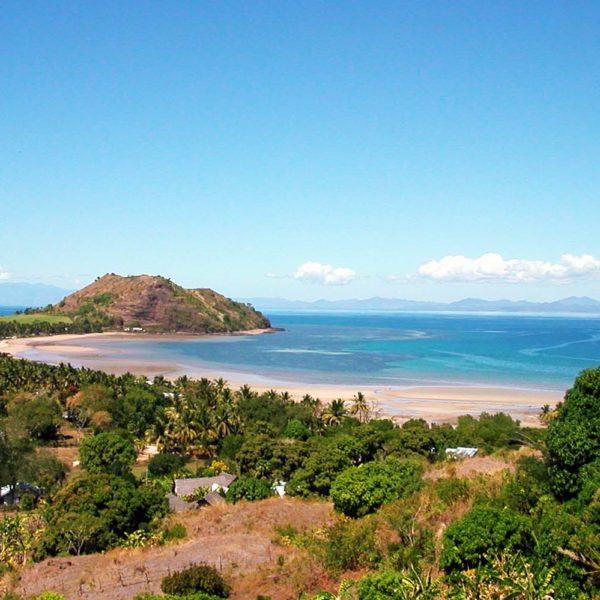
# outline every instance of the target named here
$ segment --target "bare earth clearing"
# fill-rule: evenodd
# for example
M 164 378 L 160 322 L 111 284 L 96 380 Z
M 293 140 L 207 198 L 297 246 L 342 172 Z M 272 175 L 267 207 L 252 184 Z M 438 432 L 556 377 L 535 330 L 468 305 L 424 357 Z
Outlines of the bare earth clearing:
M 301 531 L 321 527 L 333 521 L 332 505 L 324 502 L 309 502 L 288 498 L 273 498 L 265 501 L 207 508 L 174 517 L 173 522 L 184 523 L 188 533 L 188 539 L 180 543 L 151 548 L 130 550 L 116 549 L 106 553 L 75 557 L 47 559 L 24 570 L 16 585 L 16 592 L 28 595 L 50 590 L 62 593 L 70 600 L 78 599 L 97 600 L 128 600 L 138 593 L 146 591 L 159 592 L 162 576 L 202 561 L 217 567 L 233 585 L 232 600 L 254 600 L 257 594 L 269 594 L 275 600 L 296 598 L 300 590 L 324 583 L 326 578 L 303 552 L 293 547 L 273 544 L 277 528 L 291 524 Z
M 259 502 L 211 507 L 173 516 L 171 523 L 183 523 L 189 536 L 183 542 L 152 548 L 128 550 L 116 549 L 103 554 L 63 558 L 52 558 L 24 569 L 15 583 L 15 591 L 22 594 L 34 594 L 49 590 L 61 592 L 70 600 L 128 600 L 138 593 L 146 591 L 159 592 L 161 577 L 199 562 L 206 562 L 220 569 L 233 586 L 232 600 L 254 600 L 258 594 L 270 595 L 273 600 L 290 600 L 298 597 L 299 592 L 335 587 L 327 576 L 305 551 L 291 546 L 274 543 L 277 528 L 290 525 L 301 531 L 315 530 L 332 523 L 335 518 L 331 503 L 319 501 L 311 502 L 287 497 L 283 499 L 274 498 Z M 481 475 L 494 476 L 505 470 L 514 470 L 516 458 L 532 451 L 525 448 L 510 458 L 484 456 L 432 467 L 424 477 L 433 480 L 453 476 L 471 478 Z M 448 523 L 440 523 L 441 533 Z

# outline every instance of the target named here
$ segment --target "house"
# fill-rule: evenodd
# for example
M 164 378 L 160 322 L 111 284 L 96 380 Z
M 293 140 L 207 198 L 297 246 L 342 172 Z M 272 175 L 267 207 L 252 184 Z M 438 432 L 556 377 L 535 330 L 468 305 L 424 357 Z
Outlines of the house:
M 447 458 L 452 458 L 457 460 L 467 458 L 473 458 L 477 454 L 478 450 L 477 448 L 469 447 L 458 447 L 454 448 L 447 448 L 445 452 Z
M 212 492 L 226 492 L 233 481 L 237 480 L 237 476 L 222 472 L 218 476 L 179 479 L 175 479 L 174 484 L 174 495 L 181 497 L 191 495 L 197 488 L 206 488 Z
M 19 504 L 22 494 L 30 494 L 36 498 L 40 497 L 42 493 L 42 489 L 32 484 L 25 482 L 17 482 L 14 487 L 10 485 L 4 486 L 0 488 L 0 505 L 8 505 Z
M 219 475 L 211 477 L 188 478 L 182 479 L 175 479 L 174 484 L 174 493 L 168 495 L 169 506 L 172 511 L 179 512 L 202 506 L 213 506 L 225 503 L 222 493 L 226 493 L 231 483 L 237 479 L 237 476 L 226 473 L 220 473 Z M 187 501 L 186 499 L 194 493 L 199 488 L 203 488 L 209 490 L 199 501 Z

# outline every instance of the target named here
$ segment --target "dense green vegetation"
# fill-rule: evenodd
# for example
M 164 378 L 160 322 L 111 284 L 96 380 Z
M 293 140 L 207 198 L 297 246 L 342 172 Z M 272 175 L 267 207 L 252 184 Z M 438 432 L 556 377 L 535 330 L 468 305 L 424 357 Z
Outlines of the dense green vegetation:
M 0 324 L 11 322 L 19 324 L 30 324 L 42 322 L 46 322 L 52 324 L 68 324 L 72 323 L 72 319 L 70 317 L 59 315 L 42 314 L 32 313 L 27 313 L 23 314 L 19 314 L 0 316 Z
M 340 518 L 319 532 L 298 532 L 292 523 L 280 533 L 279 542 L 299 546 L 335 579 L 354 571 L 366 573 L 356 585 L 345 584 L 340 597 L 363 599 L 403 598 L 504 598 L 580 600 L 600 594 L 600 369 L 582 371 L 560 406 L 548 416 L 549 429 L 525 429 L 506 414 L 461 417 L 455 427 L 411 420 L 399 426 L 387 419 L 372 419 L 371 407 L 362 395 L 325 405 L 308 395 L 296 403 L 286 393 L 257 393 L 246 386 L 234 391 L 224 381 L 192 380 L 184 376 L 172 382 L 159 377 L 151 381 L 128 374 L 118 377 L 86 369 L 39 364 L 0 355 L 0 484 L 18 487 L 20 481 L 36 487 L 23 493 L 19 512 L 0 521 L 0 561 L 11 568 L 47 556 L 101 551 L 117 545 L 146 545 L 180 537 L 163 531 L 162 518 L 168 511 L 165 496 L 174 476 L 209 475 L 226 470 L 239 476 L 226 495 L 229 502 L 256 501 L 272 495 L 274 483 L 285 480 L 287 494 L 304 498 L 331 499 Z M 423 477 L 436 464 L 446 464 L 446 447 L 477 446 L 482 453 L 510 453 L 526 444 L 530 451 L 518 454 L 515 471 L 492 477 Z M 49 452 L 69 430 L 85 433 L 80 448 L 81 470 L 72 476 Z M 149 441 L 156 443 L 160 452 L 138 478 L 131 473 L 138 447 Z M 184 594 L 217 594 L 198 587 Z

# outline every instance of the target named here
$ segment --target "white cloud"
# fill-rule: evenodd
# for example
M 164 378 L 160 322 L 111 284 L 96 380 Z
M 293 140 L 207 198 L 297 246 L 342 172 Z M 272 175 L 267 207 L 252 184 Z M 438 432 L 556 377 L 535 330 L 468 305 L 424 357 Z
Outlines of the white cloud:
M 600 278 L 600 261 L 593 256 L 588 254 L 578 256 L 570 254 L 562 255 L 560 261 L 555 263 L 541 260 L 517 259 L 504 259 L 500 253 L 486 253 L 477 258 L 473 259 L 460 255 L 450 255 L 437 260 L 428 261 L 419 267 L 417 274 L 421 277 L 441 281 L 474 282 L 483 281 L 524 282 L 537 282 L 550 281 L 557 282 L 580 278 Z
M 7 280 L 11 278 L 11 273 L 7 271 L 0 266 L 0 280 Z
M 357 275 L 352 269 L 344 267 L 334 267 L 330 265 L 312 261 L 308 261 L 299 266 L 293 274 L 292 277 L 297 280 L 325 285 L 344 285 L 349 283 L 355 279 Z

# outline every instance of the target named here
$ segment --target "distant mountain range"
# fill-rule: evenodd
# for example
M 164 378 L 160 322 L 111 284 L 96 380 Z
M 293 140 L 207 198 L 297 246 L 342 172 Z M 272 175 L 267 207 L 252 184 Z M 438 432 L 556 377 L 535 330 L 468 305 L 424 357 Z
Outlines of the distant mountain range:
M 0 283 L 0 306 L 30 307 L 41 307 L 58 302 L 73 291 L 45 284 L 39 284 L 10 282 L 8 283 Z
M 550 302 L 537 302 L 502 300 L 493 301 L 474 298 L 469 298 L 449 303 L 432 302 L 376 297 L 365 299 L 353 299 L 332 301 L 323 299 L 310 302 L 289 300 L 281 298 L 267 298 L 259 297 L 238 299 L 242 302 L 250 303 L 259 310 L 328 310 L 427 311 L 499 312 L 568 313 L 600 314 L 600 301 L 587 297 L 572 297 Z M 18 283 L 0 283 L 0 306 L 29 307 L 41 307 L 58 302 L 73 292 L 70 290 L 44 284 Z
M 248 298 L 240 300 L 249 303 L 260 310 L 314 310 L 395 311 L 421 311 L 482 312 L 543 313 L 571 313 L 600 314 L 600 301 L 587 297 L 578 297 L 574 296 L 551 302 L 538 302 L 503 300 L 493 301 L 475 298 L 468 298 L 458 301 L 447 303 L 408 300 L 377 297 L 366 299 L 355 299 L 331 301 L 323 299 L 311 302 L 303 301 L 292 301 L 280 298 Z

